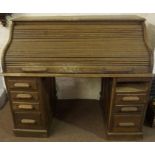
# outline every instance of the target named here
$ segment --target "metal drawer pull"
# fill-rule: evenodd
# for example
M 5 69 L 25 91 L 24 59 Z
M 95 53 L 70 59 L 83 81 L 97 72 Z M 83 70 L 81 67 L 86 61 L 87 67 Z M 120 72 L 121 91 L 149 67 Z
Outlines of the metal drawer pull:
M 121 112 L 134 112 L 138 111 L 138 108 L 136 107 L 122 107 L 121 110 Z
M 30 94 L 18 94 L 17 93 L 16 98 L 21 99 L 32 99 L 32 95 Z
M 36 68 L 29 67 L 25 67 L 21 69 L 23 70 L 21 71 L 26 72 L 46 72 L 47 70 L 47 68 L 43 67 L 34 67 Z
M 128 97 L 123 97 L 122 100 L 125 101 L 139 101 L 141 99 L 137 96 L 126 96 Z
M 21 109 L 32 110 L 33 108 L 33 106 L 31 105 L 18 105 L 18 108 Z
M 30 86 L 30 84 L 28 83 L 16 83 L 15 82 L 14 87 L 19 88 L 29 88 Z
M 36 122 L 36 120 L 30 119 L 22 119 L 21 122 L 23 124 L 35 124 Z
M 126 122 L 128 123 L 119 123 L 119 126 L 122 127 L 131 127 L 135 126 L 135 123 L 131 122 Z

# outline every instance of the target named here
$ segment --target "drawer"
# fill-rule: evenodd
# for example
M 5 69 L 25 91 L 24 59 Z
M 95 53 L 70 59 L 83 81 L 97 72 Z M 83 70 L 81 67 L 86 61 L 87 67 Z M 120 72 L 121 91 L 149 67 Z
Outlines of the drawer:
M 114 112 L 120 114 L 131 114 L 138 113 L 142 113 L 144 109 L 144 106 L 140 105 L 126 105 L 128 106 L 124 105 L 126 106 L 122 105 L 118 105 L 114 107 Z
M 112 120 L 111 129 L 114 132 L 136 132 L 141 131 L 142 125 L 142 116 L 140 115 L 131 115 L 133 116 L 125 115 L 114 115 Z
M 15 125 L 16 128 L 29 129 L 41 129 L 42 127 L 41 114 L 39 113 L 14 113 L 14 117 Z
M 10 94 L 12 102 L 20 101 L 31 102 L 35 102 L 39 100 L 39 93 L 37 92 L 27 92 L 23 91 L 25 92 L 19 91 L 11 91 Z
M 9 89 L 14 90 L 36 90 L 38 88 L 37 79 L 35 78 L 7 78 L 7 85 Z
M 115 97 L 115 103 L 116 105 L 127 104 L 143 104 L 147 102 L 148 96 L 145 94 L 116 94 Z
M 17 112 L 18 111 L 26 111 L 30 112 L 28 111 L 32 112 L 35 111 L 33 112 L 38 111 L 39 113 L 40 107 L 39 103 L 31 103 L 27 102 L 23 103 L 25 102 L 17 103 L 19 102 L 15 102 L 12 104 L 13 110 Z

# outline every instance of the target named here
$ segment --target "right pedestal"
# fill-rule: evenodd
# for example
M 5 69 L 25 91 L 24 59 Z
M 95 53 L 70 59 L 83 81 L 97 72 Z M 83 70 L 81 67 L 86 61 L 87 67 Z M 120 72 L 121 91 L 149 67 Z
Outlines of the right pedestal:
M 101 101 L 103 109 L 106 127 L 107 127 L 106 131 L 108 139 L 109 138 L 119 137 L 122 138 L 131 138 L 131 137 L 135 138 L 139 137 L 141 138 L 143 134 L 143 125 L 145 113 L 147 106 L 149 96 L 150 86 L 150 78 L 110 78 L 104 79 L 103 77 L 102 81 L 101 100 Z

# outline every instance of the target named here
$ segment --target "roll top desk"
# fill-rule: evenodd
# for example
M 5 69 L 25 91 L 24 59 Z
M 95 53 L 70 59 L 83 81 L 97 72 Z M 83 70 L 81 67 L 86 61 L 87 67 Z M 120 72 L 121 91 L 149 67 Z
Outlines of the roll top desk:
M 55 77 L 90 77 L 94 78 L 99 77 L 102 79 L 101 88 L 101 93 L 100 101 L 103 111 L 106 128 L 107 137 L 117 137 L 121 136 L 134 137 L 141 137 L 143 134 L 143 123 L 149 95 L 152 74 L 153 60 L 152 54 L 147 45 L 145 27 L 145 19 L 133 16 L 110 16 L 60 16 L 54 17 L 29 17 L 12 19 L 11 33 L 9 41 L 4 51 L 2 58 L 3 75 L 5 78 L 13 119 L 14 123 L 14 133 L 18 136 L 47 136 L 49 131 L 49 124 L 52 119 L 56 102 L 56 98 Z

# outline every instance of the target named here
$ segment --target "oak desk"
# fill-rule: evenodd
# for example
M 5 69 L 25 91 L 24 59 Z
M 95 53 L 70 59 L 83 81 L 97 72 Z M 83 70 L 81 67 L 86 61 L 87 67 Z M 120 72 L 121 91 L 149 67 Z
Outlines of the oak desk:
M 142 136 L 143 123 L 148 99 L 152 74 L 153 61 L 152 53 L 148 48 L 145 36 L 145 19 L 133 16 L 73 16 L 62 16 L 56 17 L 38 17 L 20 18 L 12 19 L 11 33 L 9 42 L 4 51 L 2 59 L 3 73 L 5 79 L 11 106 L 14 123 L 14 133 L 18 136 L 48 136 L 49 126 L 55 106 L 56 98 L 55 77 L 61 76 L 68 77 L 98 77 L 102 78 L 102 85 L 100 101 L 103 110 L 107 136 L 134 136 L 132 137 Z

